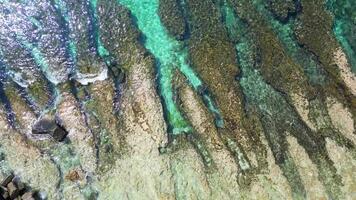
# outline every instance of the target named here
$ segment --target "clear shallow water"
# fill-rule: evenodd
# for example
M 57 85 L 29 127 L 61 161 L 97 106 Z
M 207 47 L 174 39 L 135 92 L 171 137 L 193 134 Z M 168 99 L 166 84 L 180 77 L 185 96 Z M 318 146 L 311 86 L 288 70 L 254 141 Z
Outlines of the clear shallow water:
M 330 160 L 325 146 L 326 138 L 334 140 L 341 146 L 352 150 L 355 146 L 334 128 L 328 115 L 326 98 L 335 96 L 331 88 L 317 89 L 327 87 L 326 81 L 335 81 L 325 73 L 324 68 L 313 53 L 298 44 L 294 30 L 296 16 L 289 17 L 289 21 L 282 21 L 273 14 L 265 1 L 210 1 L 212 9 L 207 11 L 213 16 L 218 11 L 216 23 L 221 23 L 221 33 L 228 35 L 226 43 L 230 43 L 235 49 L 227 49 L 236 52 L 236 68 L 240 71 L 235 80 L 236 93 L 242 97 L 241 106 L 246 109 L 239 114 L 243 118 L 240 126 L 233 122 L 234 130 L 226 130 L 224 118 L 229 118 L 228 114 L 220 110 L 209 90 L 191 63 L 189 53 L 196 50 L 188 48 L 187 37 L 179 40 L 168 32 L 159 13 L 161 0 L 117 0 L 113 1 L 97 0 L 79 1 L 73 0 L 0 1 L 0 42 L 0 104 L 12 126 L 18 124 L 14 111 L 20 110 L 11 106 L 23 103 L 15 102 L 14 94 L 20 96 L 34 111 L 37 118 L 49 113 L 55 113 L 63 91 L 70 87 L 70 91 L 78 103 L 86 125 L 95 139 L 89 144 L 94 146 L 96 162 L 101 162 L 105 159 L 114 163 L 113 143 L 122 143 L 115 141 L 117 132 L 107 125 L 116 121 L 106 116 L 114 113 L 116 118 L 115 101 L 99 102 L 91 96 L 92 88 L 103 80 L 112 79 L 116 99 L 120 97 L 120 89 L 128 85 L 119 81 L 115 70 L 120 71 L 118 52 L 112 51 L 117 47 L 116 42 L 121 42 L 128 38 L 117 38 L 108 30 L 101 30 L 104 16 L 109 28 L 112 19 L 112 29 L 117 29 L 116 17 L 121 17 L 125 25 L 130 24 L 142 37 L 136 42 L 145 48 L 138 50 L 152 55 L 155 61 L 155 68 L 157 92 L 160 97 L 164 117 L 170 137 L 189 133 L 187 138 L 194 146 L 206 166 L 213 166 L 214 161 L 210 153 L 211 142 L 192 135 L 196 133 L 183 108 L 180 101 L 187 97 L 178 97 L 174 80 L 179 72 L 183 74 L 188 83 L 203 101 L 213 118 L 213 126 L 206 128 L 206 135 L 212 134 L 211 128 L 218 131 L 217 139 L 230 154 L 234 156 L 234 163 L 243 171 L 239 176 L 253 177 L 258 170 L 248 158 L 261 144 L 257 139 L 250 141 L 238 135 L 243 128 L 251 135 L 259 133 L 264 134 L 268 142 L 266 147 L 271 149 L 276 163 L 291 186 L 294 198 L 305 197 L 306 188 L 297 169 L 297 165 L 288 151 L 287 132 L 297 139 L 320 175 L 320 180 L 326 189 L 329 196 L 337 198 L 342 183 L 336 172 L 335 166 Z M 261 46 L 271 44 L 260 44 L 255 36 L 256 28 L 250 24 L 259 20 L 265 22 L 258 31 L 271 30 L 271 35 L 280 43 L 283 52 L 274 51 L 289 58 L 304 70 L 293 69 L 297 80 L 309 80 L 308 84 L 300 83 L 301 94 L 310 104 L 309 108 L 315 104 L 316 109 L 310 111 L 311 121 L 322 124 L 322 129 L 311 130 L 298 112 L 291 96 L 293 91 L 289 82 L 278 82 L 273 79 L 283 80 L 291 74 L 283 74 L 285 66 L 263 66 L 274 70 L 270 71 L 261 68 L 261 63 L 267 63 L 261 57 Z M 334 33 L 347 55 L 352 65 L 355 61 L 353 32 L 354 22 L 353 2 L 339 4 L 333 1 L 328 1 L 329 10 L 335 15 Z M 75 152 L 76 146 L 70 142 L 47 145 L 43 154 L 50 155 L 62 177 L 73 168 L 80 168 L 85 164 L 80 154 Z M 199 5 L 199 1 L 188 0 L 180 3 L 183 15 L 189 15 L 194 11 L 197 18 L 194 23 L 204 26 L 204 20 L 199 21 L 199 11 L 194 10 Z M 92 186 L 92 182 L 89 182 L 80 188 L 85 197 L 97 196 L 97 191 Z M 129 11 L 128 18 L 104 12 L 114 12 L 109 8 L 116 6 Z M 215 92 L 220 97 L 229 98 L 233 101 L 241 101 L 231 97 L 229 91 Z M 128 45 L 118 50 L 128 53 L 135 52 L 137 47 Z M 342 105 L 346 107 L 354 114 L 354 104 L 342 100 Z M 36 96 L 43 96 L 48 94 L 43 107 Z M 66 189 L 62 179 L 57 188 L 62 192 Z M 315 94 L 310 98 L 305 90 L 310 87 Z M 250 115 L 258 118 L 253 123 L 249 121 Z M 341 83 L 337 89 L 342 94 L 344 87 Z M 109 91 L 98 91 L 103 97 Z M 231 2 L 240 2 L 236 9 Z M 222 37 L 209 35 L 213 40 Z M 104 111 L 97 112 L 102 107 L 108 108 Z M 265 159 L 257 156 L 256 162 Z M 247 9 L 250 15 L 242 15 Z M 212 60 L 203 56 L 199 59 Z M 275 77 L 279 73 L 283 78 Z M 183 16 L 183 21 L 190 18 Z
M 352 72 L 356 73 L 356 34 L 356 2 L 352 0 L 339 1 L 333 0 L 327 0 L 326 3 L 327 7 L 334 16 L 334 28 L 333 28 L 335 36 L 342 46 L 350 61 L 352 68 Z
M 201 81 L 188 63 L 187 49 L 172 37 L 168 35 L 167 31 L 162 24 L 158 14 L 159 0 L 146 0 L 142 1 L 136 0 L 119 0 L 119 2 L 128 8 L 132 13 L 136 17 L 139 29 L 144 33 L 144 42 L 147 49 L 154 55 L 157 60 L 157 67 L 159 82 L 159 89 L 168 113 L 167 115 L 169 123 L 172 127 L 173 134 L 180 134 L 186 132 L 190 132 L 191 128 L 187 121 L 185 120 L 174 101 L 174 96 L 172 88 L 172 80 L 175 73 L 174 70 L 179 69 L 186 77 L 194 89 L 199 90 L 203 85 L 202 81 Z M 207 97 L 208 107 L 214 112 L 219 112 L 217 108 L 215 108 L 210 97 Z M 223 126 L 223 122 L 221 121 L 216 122 L 219 126 Z
M 137 19 L 138 26 L 142 31 L 145 36 L 145 45 L 155 56 L 158 60 L 158 68 L 159 88 L 166 108 L 168 113 L 168 119 L 175 135 L 184 132 L 189 132 L 191 128 L 183 117 L 177 106 L 173 100 L 172 81 L 174 68 L 179 66 L 174 65 L 181 65 L 177 62 L 178 56 L 186 56 L 175 52 L 181 48 L 177 41 L 175 41 L 167 35 L 166 31 L 162 25 L 157 12 L 158 10 L 158 0 L 133 1 L 127 0 L 125 1 L 118 1 L 122 4 L 129 8 L 133 14 Z M 201 84 L 200 79 L 195 79 L 193 83 L 196 86 Z M 185 61 L 184 57 L 180 60 Z
M 256 8 L 274 30 L 278 36 L 284 47 L 288 53 L 293 59 L 294 61 L 302 66 L 311 83 L 314 84 L 323 84 L 326 80 L 325 73 L 320 65 L 316 60 L 312 58 L 312 55 L 308 54 L 296 41 L 294 34 L 293 27 L 295 23 L 295 19 L 289 19 L 289 22 L 284 24 L 273 17 L 271 13 L 266 9 L 267 3 L 263 1 L 258 0 L 254 0 L 253 3 Z
M 327 155 L 323 142 L 320 142 L 319 133 L 315 133 L 299 118 L 299 114 L 290 106 L 284 95 L 270 85 L 266 80 L 259 70 L 259 63 L 255 61 L 258 49 L 253 42 L 253 36 L 248 30 L 248 23 L 240 18 L 225 0 L 222 8 L 224 23 L 232 40 L 238 41 L 235 46 L 241 73 L 239 82 L 245 96 L 247 105 L 258 107 L 261 117 L 261 121 L 266 133 L 266 137 L 277 162 L 291 186 L 294 198 L 305 198 L 306 191 L 297 167 L 288 151 L 283 150 L 286 144 L 286 131 L 295 136 L 308 153 L 312 161 L 316 164 L 318 169 L 321 174 L 331 174 L 336 172 L 331 163 L 328 163 L 328 158 L 320 158 L 319 155 Z M 319 82 L 323 81 L 317 78 L 320 72 L 314 70 L 320 67 L 307 55 L 303 51 L 295 42 L 292 38 L 290 26 L 280 24 L 267 14 L 268 11 L 264 9 L 263 4 L 254 2 L 258 11 L 262 13 L 270 24 L 277 32 L 277 34 L 290 55 L 296 59 L 301 57 L 304 59 L 298 61 L 307 68 L 306 73 L 312 81 Z M 325 187 L 328 194 L 338 199 L 337 195 L 341 191 L 336 191 L 337 185 L 341 183 L 339 177 L 322 177 L 321 180 Z M 284 161 L 279 162 L 280 158 Z M 316 147 L 320 148 L 317 151 Z
M 12 51 L 8 46 L 2 45 L 2 56 L 9 76 L 19 84 L 25 86 L 32 83 L 42 75 L 51 83 L 56 84 L 64 82 L 73 77 L 83 84 L 86 84 L 108 78 L 108 72 L 107 68 L 114 59 L 101 40 L 100 31 L 98 24 L 100 20 L 97 13 L 97 0 L 84 1 L 77 3 L 67 0 L 56 0 L 52 2 L 38 0 L 36 1 L 24 1 L 16 3 L 4 1 L 2 16 L 8 23 L 1 29 L 4 43 L 14 47 Z M 144 45 L 155 57 L 157 61 L 157 71 L 159 75 L 158 85 L 167 113 L 167 118 L 174 133 L 186 132 L 191 128 L 174 101 L 174 93 L 172 85 L 172 79 L 177 69 L 186 76 L 189 82 L 196 91 L 201 90 L 204 86 L 200 78 L 189 64 L 189 54 L 183 43 L 170 36 L 162 23 L 158 14 L 159 0 L 133 1 L 125 0 L 117 2 L 128 8 L 137 21 L 138 27 L 144 35 Z M 287 51 L 297 63 L 304 67 L 305 73 L 312 84 L 322 84 L 325 80 L 321 66 L 297 44 L 293 36 L 292 21 L 286 24 L 279 23 L 266 8 L 266 3 L 254 1 L 255 7 L 275 31 Z M 353 3 L 337 4 L 330 1 L 328 5 L 333 8 L 340 5 L 341 9 L 333 9 L 335 16 L 335 32 L 353 64 L 353 41 L 340 32 L 348 25 L 353 23 L 353 12 L 349 11 Z M 219 110 L 215 105 L 209 94 L 202 94 L 206 104 L 210 111 L 217 114 L 216 125 L 223 128 L 223 121 L 219 115 Z M 22 59 L 16 63 L 10 57 L 16 60 L 20 58 L 17 54 L 13 55 L 14 49 L 28 52 L 25 59 L 34 62 L 29 65 Z M 79 11 L 83 11 L 83 16 L 78 15 Z M 342 19 L 340 13 L 347 14 Z M 343 29 L 338 24 L 345 24 Z M 87 62 L 93 63 L 88 67 Z M 11 37 L 7 37 L 10 33 Z

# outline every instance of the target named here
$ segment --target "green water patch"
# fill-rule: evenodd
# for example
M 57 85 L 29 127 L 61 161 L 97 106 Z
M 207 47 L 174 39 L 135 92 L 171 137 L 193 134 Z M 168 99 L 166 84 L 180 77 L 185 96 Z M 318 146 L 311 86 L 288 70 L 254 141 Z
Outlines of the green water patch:
M 157 60 L 158 85 L 160 96 L 162 97 L 170 132 L 174 135 L 180 134 L 186 132 L 191 132 L 192 128 L 187 120 L 183 116 L 177 104 L 174 100 L 174 92 L 172 86 L 172 82 L 175 71 L 177 69 L 184 74 L 194 89 L 199 91 L 204 87 L 202 81 L 192 69 L 188 62 L 188 51 L 181 43 L 170 36 L 162 24 L 158 14 L 159 2 L 158 0 L 145 0 L 141 1 L 135 0 L 118 0 L 118 2 L 128 8 L 135 18 L 139 29 L 143 32 L 144 38 L 144 46 L 154 55 Z M 213 101 L 207 93 L 202 94 L 210 111 L 214 113 L 220 113 L 214 105 Z M 217 126 L 223 126 L 223 122 L 221 119 L 216 121 Z
M 355 38 L 356 32 L 356 1 L 352 0 L 337 1 L 335 0 L 326 0 L 327 9 L 333 13 L 334 17 L 334 24 L 333 28 L 334 34 L 337 39 L 341 45 L 347 56 L 352 68 L 353 73 L 356 73 L 356 36 Z
M 267 22 L 277 35 L 283 46 L 287 52 L 292 58 L 298 64 L 303 67 L 304 71 L 310 82 L 315 85 L 323 85 L 327 80 L 327 76 L 326 78 L 325 72 L 318 62 L 313 58 L 311 54 L 301 47 L 296 41 L 293 30 L 293 25 L 295 20 L 291 18 L 288 23 L 282 23 L 273 17 L 273 15 L 267 10 L 266 6 L 266 2 L 259 0 L 252 0 L 253 4 L 258 12 L 263 16 L 266 22 Z
M 291 186 L 294 197 L 305 196 L 305 190 L 295 164 L 287 151 L 287 145 L 285 139 L 286 135 L 277 128 L 279 126 L 273 119 L 282 113 L 289 115 L 282 109 L 281 105 L 285 106 L 286 102 L 267 84 L 265 82 L 257 70 L 253 68 L 254 62 L 254 52 L 255 50 L 249 39 L 242 37 L 244 35 L 242 29 L 246 28 L 240 19 L 235 16 L 233 9 L 231 9 L 226 3 L 221 10 L 224 12 L 225 20 L 225 24 L 231 37 L 239 37 L 239 42 L 236 46 L 239 64 L 240 64 L 242 75 L 241 73 L 240 84 L 246 99 L 246 103 L 254 105 L 258 107 L 262 115 L 262 124 L 268 141 L 277 162 Z
M 304 186 L 302 182 L 296 165 L 288 152 L 288 145 L 286 139 L 286 132 L 291 133 L 305 149 L 313 163 L 315 163 L 319 171 L 321 181 L 324 185 L 328 193 L 331 198 L 338 198 L 340 194 L 341 178 L 336 174 L 336 170 L 328 157 L 325 145 L 325 139 L 318 134 L 314 132 L 304 123 L 291 105 L 287 102 L 285 98 L 265 81 L 263 77 L 257 69 L 255 60 L 256 50 L 253 38 L 249 33 L 248 26 L 243 22 L 229 5 L 226 2 L 221 10 L 222 11 L 229 34 L 233 41 L 238 41 L 236 44 L 237 57 L 241 71 L 239 82 L 246 100 L 246 104 L 250 106 L 257 107 L 261 116 L 261 120 L 264 132 L 277 164 L 281 168 L 291 187 L 295 199 L 305 198 L 306 194 Z
M 255 69 L 255 55 L 254 51 L 256 51 L 255 46 L 250 38 L 248 38 L 248 28 L 242 21 L 235 13 L 233 9 L 225 3 L 222 10 L 225 17 L 225 24 L 227 28 L 230 38 L 234 37 L 238 37 L 238 42 L 235 47 L 237 51 L 238 58 L 242 74 L 240 78 L 240 84 L 241 84 L 248 102 L 254 102 L 258 105 L 260 105 L 259 108 L 265 112 L 271 114 L 275 114 L 281 109 L 272 109 L 278 105 L 272 106 L 274 105 L 268 106 L 269 102 L 277 101 L 275 102 L 284 101 L 282 97 L 278 95 L 271 86 L 266 83 L 265 82 L 257 69 Z

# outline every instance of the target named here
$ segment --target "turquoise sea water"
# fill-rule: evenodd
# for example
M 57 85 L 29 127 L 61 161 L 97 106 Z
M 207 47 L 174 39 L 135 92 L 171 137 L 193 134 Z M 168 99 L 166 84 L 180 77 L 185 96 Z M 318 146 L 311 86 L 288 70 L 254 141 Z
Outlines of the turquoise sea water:
M 99 26 L 100 19 L 98 15 L 98 0 L 76 2 L 69 0 L 55 0 L 51 2 L 42 0 L 34 1 L 21 1 L 21 3 L 5 3 L 3 7 L 12 15 L 16 15 L 16 10 L 24 9 L 24 15 L 20 15 L 16 22 L 10 23 L 8 28 L 18 36 L 11 39 L 18 43 L 29 52 L 39 70 L 49 82 L 56 84 L 64 82 L 70 77 L 75 75 L 80 69 L 87 66 L 83 62 L 92 62 L 93 71 L 103 68 L 100 59 L 109 67 L 114 59 L 101 39 L 101 32 Z M 189 123 L 183 115 L 175 99 L 175 93 L 172 81 L 177 71 L 183 74 L 197 93 L 204 88 L 204 84 L 189 62 L 189 55 L 187 47 L 168 33 L 161 21 L 158 11 L 160 2 L 156 0 L 117 0 L 117 6 L 122 5 L 130 11 L 144 37 L 144 45 L 153 55 L 156 60 L 158 79 L 157 85 L 166 114 L 168 124 L 174 134 L 192 131 Z M 266 2 L 254 0 L 253 4 L 255 8 L 265 19 L 275 32 L 290 56 L 303 67 L 306 74 L 312 84 L 323 84 L 325 78 L 323 70 L 319 63 L 296 42 L 293 34 L 293 19 L 287 23 L 280 23 L 266 8 Z M 332 1 L 328 1 L 328 5 L 335 16 L 335 34 L 353 64 L 354 62 L 354 42 L 351 35 L 354 21 L 353 1 L 342 4 Z M 223 127 L 224 123 L 219 111 L 211 95 L 205 92 L 202 96 L 205 104 L 215 117 L 215 124 L 219 127 Z M 50 38 L 58 38 L 61 43 L 52 42 L 47 45 L 37 34 L 48 34 Z M 100 74 L 100 70 L 91 75 L 99 76 L 91 80 L 103 79 L 107 76 Z M 53 26 L 57 31 L 57 35 L 49 30 Z M 49 58 L 54 55 L 58 55 L 55 60 Z M 44 15 L 42 9 L 49 9 Z M 83 15 L 77 15 L 79 11 L 83 11 Z M 24 32 L 27 27 L 30 31 Z M 47 18 L 52 21 L 47 23 Z M 20 77 L 25 75 L 20 72 Z M 55 54 L 57 48 L 59 53 Z M 57 18 L 51 15 L 58 15 Z M 56 65 L 62 63 L 60 67 Z M 52 26 L 47 28 L 48 24 Z M 12 66 L 7 68 L 11 70 Z
M 265 129 L 267 139 L 271 147 L 272 152 L 277 160 L 283 160 L 279 165 L 284 174 L 291 185 L 293 194 L 295 199 L 302 198 L 305 194 L 305 190 L 295 164 L 287 151 L 282 150 L 284 142 L 285 135 L 278 126 L 276 122 L 280 120 L 279 118 L 284 116 L 286 121 L 293 120 L 293 115 L 292 111 L 288 106 L 286 102 L 281 95 L 277 92 L 269 85 L 265 81 L 258 70 L 256 70 L 255 63 L 256 47 L 253 45 L 251 35 L 246 31 L 246 27 L 242 20 L 237 16 L 232 8 L 225 2 L 222 10 L 223 10 L 225 18 L 225 24 L 231 38 L 236 37 L 237 41 L 239 41 L 235 46 L 237 53 L 239 65 L 242 71 L 242 74 L 239 82 L 247 101 L 245 103 L 251 106 L 256 106 L 260 110 L 263 126 Z
M 318 178 L 331 199 L 337 199 L 342 183 L 326 149 L 326 139 L 335 140 L 337 144 L 349 150 L 355 147 L 334 126 L 328 112 L 328 103 L 324 100 L 334 96 L 337 89 L 341 97 L 345 85 L 324 84 L 334 81 L 313 53 L 298 43 L 296 28 L 299 12 L 285 20 L 278 19 L 268 6 L 270 1 L 256 0 L 247 1 L 221 0 L 212 1 L 172 0 L 172 7 L 182 9 L 179 13 L 180 20 L 170 22 L 182 22 L 193 32 L 192 37 L 188 34 L 178 39 L 168 31 L 162 18 L 162 0 L 24 0 L 18 1 L 0 0 L 0 88 L 0 115 L 4 111 L 10 125 L 15 129 L 16 117 L 24 113 L 14 113 L 13 105 L 28 104 L 29 108 L 36 107 L 35 117 L 39 119 L 46 113 L 57 120 L 58 116 L 57 104 L 65 91 L 78 105 L 82 117 L 88 132 L 88 146 L 96 151 L 93 156 L 100 172 L 102 165 L 107 170 L 126 153 L 126 141 L 119 139 L 122 130 L 130 129 L 131 121 L 119 117 L 133 114 L 116 111 L 116 103 L 120 104 L 120 89 L 125 89 L 125 98 L 132 98 L 130 89 L 131 79 L 126 82 L 121 76 L 125 73 L 119 63 L 128 64 L 127 68 L 135 67 L 139 64 L 149 64 L 141 67 L 154 68 L 154 77 L 151 81 L 155 82 L 170 136 L 186 135 L 170 142 L 166 148 L 157 148 L 160 153 L 169 151 L 170 144 L 185 148 L 185 143 L 179 143 L 181 138 L 187 139 L 200 156 L 205 167 L 214 167 L 213 151 L 227 150 L 240 173 L 238 178 L 247 177 L 254 180 L 264 166 L 257 166 L 267 160 L 266 149 L 271 149 L 275 161 L 288 181 L 295 199 L 306 198 L 306 190 L 297 166 L 289 152 L 288 136 L 294 137 L 305 151 L 319 174 Z M 226 69 L 239 74 L 230 74 L 234 83 L 225 88 L 223 79 L 219 90 L 213 92 L 214 87 L 208 88 L 190 60 L 190 52 L 196 53 L 197 48 L 189 49 L 189 45 L 198 44 L 201 35 L 209 44 L 231 46 L 228 56 L 236 56 Z M 341 1 L 326 0 L 327 8 L 334 17 L 334 26 L 330 33 L 338 40 L 355 72 L 356 60 L 356 36 L 355 2 L 350 0 Z M 78 146 L 69 138 L 63 142 L 53 141 L 35 147 L 51 158 L 62 179 L 72 168 L 82 168 L 86 161 L 75 149 L 86 149 Z M 181 107 L 181 100 L 186 97 L 177 95 L 175 81 L 179 74 L 184 75 L 184 79 L 205 105 L 213 119 L 209 124 L 198 124 L 207 129 L 196 134 L 185 109 Z M 267 66 L 268 70 L 261 70 L 269 60 L 260 55 L 268 51 L 269 44 L 258 43 L 259 39 L 253 31 L 268 30 L 273 39 L 271 49 L 277 41 L 279 49 L 273 49 L 278 55 L 304 70 L 304 74 L 297 69 L 298 75 L 282 74 L 285 66 Z M 295 85 L 288 83 L 286 76 L 300 80 L 308 79 L 308 83 L 301 83 L 301 93 L 308 99 L 309 120 L 323 125 L 312 130 L 299 115 L 292 95 Z M 89 199 L 96 195 L 95 182 L 96 176 L 89 173 L 87 183 L 80 185 L 80 192 Z M 108 94 L 106 102 L 98 102 L 90 92 L 106 97 L 107 91 L 94 91 L 97 81 L 110 80 L 105 82 L 116 94 Z M 200 17 L 211 13 L 213 23 L 222 23 L 215 27 L 224 36 L 203 32 L 209 29 L 193 27 L 211 23 Z M 222 114 L 218 106 L 225 102 L 229 103 L 230 98 L 238 108 L 227 107 Z M 49 101 L 44 107 L 37 106 L 37 100 L 48 93 Z M 211 10 L 195 9 L 201 2 L 211 6 Z M 342 101 L 353 116 L 355 108 L 350 99 L 350 105 Z M 195 57 L 198 62 L 202 59 L 214 63 L 212 58 L 204 55 Z M 62 193 L 67 188 L 61 179 L 57 189 Z M 154 66 L 145 59 L 148 54 L 155 60 Z M 239 122 L 230 119 L 229 113 L 238 115 Z M 222 58 L 220 73 L 226 74 Z M 265 145 L 259 139 L 263 135 L 269 144 Z M 220 83 L 213 74 L 204 80 L 211 78 Z M 130 105 L 136 118 L 135 105 Z M 127 40 L 135 40 L 134 44 L 128 44 Z M 210 94 L 227 96 L 218 98 Z M 261 23 L 260 28 L 251 23 Z M 135 37 L 125 35 L 132 32 Z M 141 52 L 135 56 L 127 54 Z M 224 99 L 217 103 L 214 99 Z M 126 61 L 120 62 L 119 57 Z M 283 78 L 276 77 L 279 73 Z M 295 70 L 288 68 L 288 72 Z M 226 128 L 223 113 L 226 120 Z
M 300 64 L 303 68 L 305 73 L 309 79 L 312 84 L 323 84 L 326 78 L 322 67 L 312 56 L 312 55 L 307 53 L 302 47 L 297 44 L 294 34 L 293 27 L 294 23 L 294 19 L 290 19 L 290 22 L 286 23 L 282 23 L 275 19 L 272 15 L 266 8 L 266 2 L 259 0 L 253 0 L 253 4 L 256 8 L 259 13 L 266 19 L 266 21 L 275 32 L 282 43 L 284 48 L 293 59 L 296 63 Z
M 185 75 L 192 87 L 196 90 L 203 86 L 203 83 L 188 63 L 188 54 L 187 50 L 180 42 L 176 41 L 173 37 L 168 35 L 167 31 L 162 24 L 158 14 L 159 0 L 119 0 L 120 3 L 129 9 L 136 18 L 139 29 L 141 30 L 145 37 L 145 47 L 154 55 L 158 62 L 157 65 L 159 89 L 167 111 L 168 124 L 172 126 L 172 134 L 178 134 L 191 131 L 191 127 L 184 117 L 174 101 L 174 93 L 172 87 L 172 80 L 176 69 L 180 70 Z M 218 109 L 214 106 L 210 97 L 206 97 L 208 103 L 208 107 L 214 112 L 218 113 Z M 217 124 L 222 126 L 223 122 L 218 120 Z
M 344 50 L 349 60 L 352 67 L 352 71 L 356 74 L 356 15 L 356 1 L 352 0 L 336 1 L 338 0 L 327 0 L 326 3 L 328 10 L 333 14 L 334 18 L 334 27 L 333 29 L 335 36 L 340 43 Z
M 188 132 L 192 129 L 182 115 L 173 99 L 172 79 L 174 74 L 174 69 L 177 67 L 183 67 L 180 65 L 184 64 L 183 68 L 188 69 L 189 70 L 188 66 L 184 63 L 186 54 L 179 51 L 181 47 L 178 42 L 168 36 L 160 20 L 157 12 L 158 10 L 158 0 L 152 0 L 136 1 L 134 0 L 120 0 L 119 2 L 128 8 L 137 19 L 138 26 L 142 31 L 146 38 L 145 45 L 157 59 L 159 63 L 158 69 L 159 89 L 167 111 L 168 112 L 167 117 L 172 129 L 173 134 L 178 134 L 184 132 Z M 196 87 L 202 83 L 199 79 L 193 79 L 192 85 Z

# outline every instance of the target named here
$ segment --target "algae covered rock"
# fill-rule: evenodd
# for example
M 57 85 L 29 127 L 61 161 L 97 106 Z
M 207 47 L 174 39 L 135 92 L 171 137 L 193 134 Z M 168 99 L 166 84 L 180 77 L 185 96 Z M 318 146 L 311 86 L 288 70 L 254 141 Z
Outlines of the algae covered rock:
M 14 1 L 2 0 L 0 6 L 0 120 L 0 199 L 179 199 L 353 199 L 356 188 L 355 175 L 356 161 L 355 140 L 356 90 L 354 40 L 351 34 L 355 28 L 354 15 L 355 6 L 351 1 L 293 0 L 213 0 L 54 0 Z

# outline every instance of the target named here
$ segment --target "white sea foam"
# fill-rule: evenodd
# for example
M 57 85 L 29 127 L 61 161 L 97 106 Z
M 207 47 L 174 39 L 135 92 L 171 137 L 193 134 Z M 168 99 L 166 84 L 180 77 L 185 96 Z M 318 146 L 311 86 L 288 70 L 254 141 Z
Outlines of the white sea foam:
M 87 85 L 87 84 L 96 82 L 97 81 L 102 81 L 108 78 L 108 71 L 107 67 L 104 67 L 99 74 L 84 74 L 77 72 L 75 79 L 80 83 L 83 85 Z
M 8 71 L 9 76 L 13 79 L 12 80 L 22 87 L 25 88 L 26 88 L 30 85 L 29 81 L 28 81 L 23 78 L 21 73 L 15 72 L 10 71 L 9 73 Z

